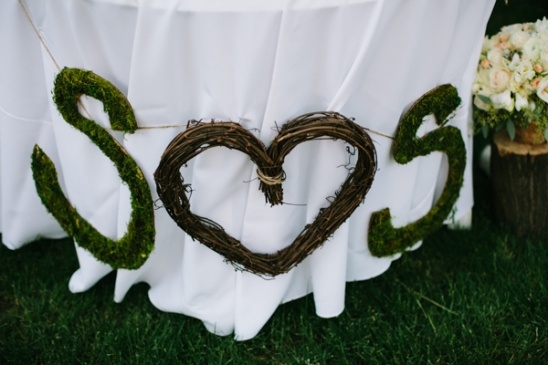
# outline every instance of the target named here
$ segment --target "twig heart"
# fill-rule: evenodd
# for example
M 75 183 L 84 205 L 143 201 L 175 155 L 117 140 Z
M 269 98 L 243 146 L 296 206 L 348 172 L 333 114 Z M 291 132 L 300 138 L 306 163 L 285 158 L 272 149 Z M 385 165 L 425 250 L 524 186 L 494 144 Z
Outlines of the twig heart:
M 332 112 L 308 113 L 283 124 L 276 137 L 268 148 L 250 132 L 237 123 L 229 122 L 199 123 L 192 125 L 173 139 L 166 149 L 154 174 L 158 194 L 171 218 L 190 236 L 221 255 L 238 268 L 261 275 L 274 276 L 288 272 L 324 243 L 354 211 L 363 201 L 372 184 L 376 169 L 376 152 L 371 139 L 362 127 L 340 114 Z M 260 183 L 259 189 L 264 193 L 267 201 L 273 205 L 283 204 L 283 194 L 282 183 L 285 178 L 283 167 L 285 157 L 300 143 L 320 138 L 320 137 L 344 140 L 356 149 L 357 159 L 356 164 L 343 183 L 330 205 L 319 212 L 312 223 L 305 226 L 292 244 L 273 254 L 259 254 L 251 251 L 230 235 L 217 222 L 191 213 L 188 195 L 189 185 L 185 185 L 180 170 L 188 161 L 210 148 L 221 147 L 238 150 L 248 155 L 256 165 Z

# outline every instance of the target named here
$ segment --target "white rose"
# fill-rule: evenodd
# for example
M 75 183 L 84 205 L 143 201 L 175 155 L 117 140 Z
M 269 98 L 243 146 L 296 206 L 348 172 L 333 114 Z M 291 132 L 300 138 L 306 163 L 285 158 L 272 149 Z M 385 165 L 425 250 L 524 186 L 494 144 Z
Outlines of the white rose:
M 547 103 L 548 103 L 548 76 L 540 80 L 537 87 L 537 96 L 542 100 Z
M 546 47 L 546 45 L 548 41 L 548 31 L 543 33 L 538 33 L 536 34 L 536 38 L 538 39 L 540 43 Z
M 501 33 L 506 34 L 511 34 L 517 32 L 522 31 L 523 27 L 523 24 L 519 23 L 514 24 L 508 25 L 502 27 L 501 29 Z
M 540 63 L 544 70 L 548 70 L 548 47 L 547 47 L 541 51 L 539 57 L 539 63 Z
M 487 58 L 491 64 L 496 65 L 501 65 L 503 57 L 503 50 L 497 47 L 490 49 L 487 53 Z
M 545 16 L 541 21 L 540 19 L 536 21 L 535 26 L 536 29 L 538 33 L 548 32 L 548 20 Z
M 489 73 L 489 85 L 494 92 L 500 92 L 506 89 L 510 80 L 511 76 L 509 72 L 504 69 L 500 68 L 492 68 Z
M 487 69 L 480 67 L 477 71 L 475 78 L 475 82 L 483 87 L 487 87 L 489 84 L 489 75 L 490 69 Z
M 524 95 L 528 94 L 528 91 L 529 83 L 523 81 L 526 81 L 517 73 L 515 73 L 511 79 L 509 83 L 508 89 L 510 92 L 515 94 L 520 93 Z
M 522 95 L 521 93 L 517 93 L 516 95 L 515 93 L 515 108 L 518 112 L 519 111 L 523 109 L 527 109 L 529 105 L 527 97 Z
M 518 66 L 515 71 L 515 73 L 520 75 L 523 79 L 530 80 L 532 80 L 536 75 L 536 73 L 530 60 L 527 59 L 523 59 Z
M 505 109 L 510 112 L 512 112 L 514 108 L 514 101 L 509 90 L 505 91 L 501 93 L 491 95 L 491 100 L 495 109 Z
M 482 46 L 482 53 L 487 53 L 488 51 L 496 46 L 496 41 L 494 38 L 490 38 L 487 36 L 485 36 Z
M 525 56 L 529 59 L 533 60 L 538 58 L 543 46 L 539 39 L 535 38 L 529 38 L 525 43 L 523 46 L 522 51 L 524 56 Z
M 529 33 L 523 31 L 520 31 L 513 33 L 510 38 L 510 42 L 513 44 L 516 49 L 521 49 L 530 37 Z

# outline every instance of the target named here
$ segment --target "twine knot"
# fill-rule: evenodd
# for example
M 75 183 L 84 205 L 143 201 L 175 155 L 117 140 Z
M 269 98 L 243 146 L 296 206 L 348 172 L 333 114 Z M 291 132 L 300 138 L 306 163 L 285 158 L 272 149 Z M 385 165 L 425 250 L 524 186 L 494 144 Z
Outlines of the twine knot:
M 278 185 L 282 183 L 284 179 L 284 174 L 283 169 L 278 175 L 274 176 L 270 176 L 265 174 L 259 169 L 256 170 L 259 180 L 265 184 L 270 186 L 274 185 Z

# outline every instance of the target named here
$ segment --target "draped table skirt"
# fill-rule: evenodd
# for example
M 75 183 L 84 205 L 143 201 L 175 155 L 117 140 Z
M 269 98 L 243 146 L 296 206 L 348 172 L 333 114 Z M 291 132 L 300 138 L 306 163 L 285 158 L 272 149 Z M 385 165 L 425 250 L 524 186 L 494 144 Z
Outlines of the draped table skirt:
M 113 131 L 99 101 L 83 96 L 84 113 L 112 134 L 142 169 L 156 205 L 154 249 L 145 264 L 136 270 L 117 269 L 114 300 L 120 302 L 134 283 L 147 282 L 151 302 L 159 309 L 202 319 L 208 330 L 220 335 L 234 334 L 239 341 L 254 337 L 280 304 L 313 293 L 317 316 L 334 317 L 344 310 L 345 282 L 372 278 L 386 271 L 399 254 L 380 258 L 372 255 L 367 246 L 370 214 L 388 207 L 395 226 L 403 226 L 425 215 L 436 201 L 446 181 L 447 160 L 439 151 L 401 165 L 391 155 L 393 136 L 403 113 L 423 94 L 442 83 L 455 85 L 463 102 L 448 124 L 459 128 L 468 149 L 464 183 L 449 222 L 467 221 L 473 204 L 471 162 L 470 91 L 485 28 L 495 0 L 202 0 L 198 1 L 168 0 L 7 0 L 0 3 L 0 227 L 3 243 L 12 250 L 43 237 L 58 238 L 67 236 L 38 198 L 29 160 L 36 143 L 54 161 L 64 193 L 81 215 L 104 235 L 114 240 L 124 236 L 131 211 L 130 194 L 109 159 L 82 133 L 65 122 L 51 99 L 55 77 L 63 67 L 88 69 L 113 83 L 131 102 L 139 128 L 132 135 Z M 268 146 L 286 121 L 313 111 L 335 111 L 369 129 L 377 153 L 378 169 L 364 202 L 325 244 L 288 273 L 269 278 L 236 269 L 221 256 L 188 236 L 169 216 L 159 201 L 153 174 L 168 143 L 188 126 L 190 120 L 238 122 Z M 192 187 L 191 202 L 193 213 L 213 220 L 254 253 L 273 253 L 289 245 L 330 201 L 346 177 L 352 158 L 343 141 L 321 140 L 299 144 L 284 162 L 284 205 L 270 207 L 260 190 L 255 166 L 245 154 L 222 147 L 210 149 L 190 161 L 180 172 Z M 84 292 L 113 270 L 74 242 L 80 267 L 70 279 L 71 292 Z M 419 135 L 436 128 L 432 121 L 425 123 Z

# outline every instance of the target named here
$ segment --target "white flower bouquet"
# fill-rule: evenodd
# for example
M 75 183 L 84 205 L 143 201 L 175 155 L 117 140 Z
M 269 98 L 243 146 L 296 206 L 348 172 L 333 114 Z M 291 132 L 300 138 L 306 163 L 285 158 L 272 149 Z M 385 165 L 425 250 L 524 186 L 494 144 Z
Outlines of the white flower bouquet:
M 548 20 L 544 18 L 533 23 L 516 24 L 503 27 L 500 32 L 491 37 L 485 38 L 473 87 L 474 120 L 476 132 L 482 131 L 485 136 L 492 130 L 506 129 L 511 138 L 514 139 L 516 128 L 525 128 L 531 123 L 544 134 L 544 139 L 548 141 Z

